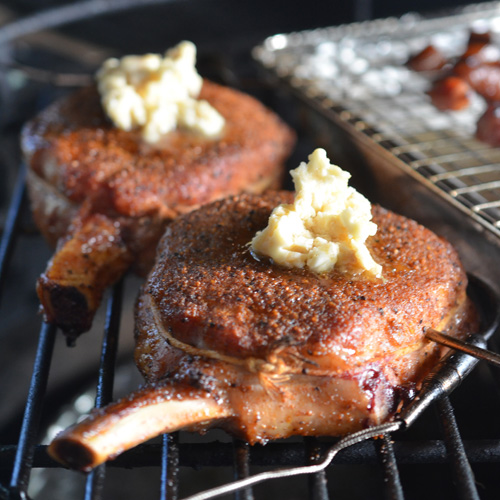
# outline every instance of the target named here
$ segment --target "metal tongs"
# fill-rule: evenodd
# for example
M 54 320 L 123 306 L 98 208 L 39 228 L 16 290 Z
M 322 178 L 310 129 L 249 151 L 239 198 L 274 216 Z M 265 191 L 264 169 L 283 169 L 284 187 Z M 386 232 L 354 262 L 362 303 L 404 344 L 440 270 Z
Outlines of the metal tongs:
M 463 352 L 480 360 L 484 360 L 496 366 L 500 367 L 500 354 L 486 349 L 486 342 L 482 335 L 472 335 L 465 341 L 460 340 L 431 328 L 426 328 L 425 333 L 426 337 L 431 340 L 453 349 Z
M 423 381 L 421 390 L 411 402 L 392 421 L 353 433 L 341 439 L 328 449 L 319 462 L 310 465 L 279 469 L 272 471 L 267 471 L 216 487 L 185 498 L 184 500 L 205 500 L 240 490 L 268 480 L 321 472 L 327 468 L 338 453 L 344 449 L 371 438 L 409 428 L 430 405 L 439 398 L 452 392 L 473 369 L 481 358 L 500 367 L 500 355 L 486 349 L 487 342 L 499 326 L 499 314 L 498 299 L 492 290 L 476 277 L 468 276 L 471 284 L 470 293 L 483 314 L 484 331 L 480 334 L 472 334 L 463 342 L 430 328 L 425 329 L 426 338 L 454 349 L 443 357 L 434 369 Z M 494 316 L 489 318 L 484 317 L 488 311 L 494 311 Z

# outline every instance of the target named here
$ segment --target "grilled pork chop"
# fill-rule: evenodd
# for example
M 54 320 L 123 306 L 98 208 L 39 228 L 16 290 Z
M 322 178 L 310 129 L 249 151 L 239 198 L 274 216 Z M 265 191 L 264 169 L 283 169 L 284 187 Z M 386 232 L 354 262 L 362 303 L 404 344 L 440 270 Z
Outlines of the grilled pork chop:
M 168 222 L 177 216 L 210 201 L 243 191 L 256 192 L 279 187 L 284 170 L 283 164 L 294 144 L 294 134 L 278 117 L 253 98 L 234 90 L 204 80 L 199 98 L 206 100 L 222 114 L 226 121 L 225 129 L 219 139 L 208 139 L 179 129 L 168 134 L 155 146 L 142 141 L 139 131 L 124 131 L 114 127 L 104 115 L 96 88 L 86 88 L 52 105 L 24 127 L 22 135 L 22 149 L 29 165 L 28 185 L 35 221 L 48 242 L 57 247 L 57 251 L 38 282 L 38 292 L 46 320 L 57 324 L 71 337 L 89 329 L 104 289 L 120 277 L 131 264 L 140 274 L 146 274 L 153 262 L 156 246 Z
M 474 311 L 466 295 L 467 279 L 458 257 L 451 245 L 420 225 L 375 205 L 372 218 L 378 226 L 377 234 L 366 241 L 375 260 L 383 266 L 383 279 L 341 274 L 335 270 L 321 276 L 306 270 L 280 268 L 265 260 L 257 260 L 249 251 L 248 241 L 265 226 L 273 206 L 293 201 L 293 193 L 279 192 L 260 196 L 242 195 L 212 203 L 171 222 L 159 246 L 158 259 L 137 301 L 136 363 L 149 383 L 135 394 L 94 413 L 56 438 L 48 449 L 54 458 L 72 467 L 87 470 L 137 444 L 159 434 L 183 428 L 204 430 L 217 425 L 252 443 L 296 435 L 341 435 L 385 421 L 399 409 L 404 394 L 411 394 L 442 354 L 442 348 L 424 338 L 425 326 L 459 335 L 476 328 Z

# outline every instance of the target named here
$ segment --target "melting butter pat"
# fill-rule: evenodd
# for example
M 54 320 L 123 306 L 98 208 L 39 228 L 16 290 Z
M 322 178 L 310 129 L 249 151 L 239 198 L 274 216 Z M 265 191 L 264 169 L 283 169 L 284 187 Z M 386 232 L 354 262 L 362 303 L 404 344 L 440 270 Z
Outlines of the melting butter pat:
M 178 127 L 190 130 L 209 138 L 217 137 L 224 127 L 225 121 L 218 111 L 206 101 L 197 99 L 202 86 L 202 78 L 195 69 L 196 55 L 196 48 L 193 43 L 185 41 L 166 52 L 164 57 L 158 54 L 148 54 L 141 56 L 130 55 L 120 59 L 112 58 L 105 61 L 96 75 L 97 84 L 103 108 L 115 126 L 124 130 L 140 129 L 143 137 L 146 141 L 152 143 L 156 142 L 164 135 Z
M 290 268 L 308 268 L 316 273 L 325 273 L 336 267 L 343 271 L 347 271 L 357 274 L 365 272 L 376 277 L 381 277 L 382 267 L 374 261 L 365 243 L 368 237 L 376 234 L 377 226 L 372 222 L 371 204 L 364 196 L 348 185 L 350 174 L 337 166 L 331 164 L 324 149 L 316 149 L 309 157 L 309 163 L 302 162 L 297 169 L 291 171 L 296 193 L 293 204 L 282 204 L 275 208 L 270 216 L 268 226 L 256 234 L 251 243 L 251 248 L 255 254 L 270 257 L 274 263 Z

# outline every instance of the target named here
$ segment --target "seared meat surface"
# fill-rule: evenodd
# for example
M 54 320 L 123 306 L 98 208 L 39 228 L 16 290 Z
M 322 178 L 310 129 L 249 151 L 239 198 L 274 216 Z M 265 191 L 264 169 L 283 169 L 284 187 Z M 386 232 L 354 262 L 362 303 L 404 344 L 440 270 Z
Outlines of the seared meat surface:
M 459 336 L 476 328 L 476 316 L 466 293 L 467 278 L 453 246 L 417 223 L 377 206 L 373 208 L 373 220 L 378 226 L 377 234 L 367 240 L 371 253 L 383 267 L 383 279 L 342 274 L 335 270 L 322 276 L 301 269 L 284 269 L 251 255 L 248 244 L 256 232 L 265 226 L 273 206 L 292 200 L 293 193 L 279 192 L 259 196 L 242 195 L 212 203 L 172 221 L 159 245 L 158 259 L 137 301 L 136 362 L 149 384 L 132 396 L 92 414 L 88 419 L 62 433 L 52 444 L 49 451 L 57 459 L 76 468 L 89 469 L 129 447 L 157 434 L 184 428 L 203 430 L 216 425 L 252 443 L 296 435 L 341 435 L 388 420 L 401 407 L 401 394 L 411 395 L 442 354 L 443 348 L 425 339 L 424 327 L 432 327 Z M 206 405 L 205 419 L 200 414 L 200 405 Z
M 159 247 L 159 258 L 146 286 L 142 301 L 147 298 L 153 302 L 165 329 L 181 342 L 239 358 L 251 356 L 266 359 L 276 349 L 310 360 L 312 365 L 329 370 L 344 370 L 422 342 L 422 325 L 442 329 L 465 299 L 466 276 L 452 247 L 422 226 L 379 207 L 374 207 L 374 221 L 378 226 L 377 234 L 369 240 L 369 247 L 376 261 L 383 266 L 383 279 L 349 276 L 336 271 L 326 275 L 317 275 L 307 270 L 287 269 L 271 265 L 265 258 L 259 261 L 252 256 L 247 245 L 257 230 L 265 227 L 271 208 L 284 200 L 291 201 L 293 195 L 285 193 L 259 197 L 243 197 L 222 201 L 179 220 L 168 229 Z
M 24 127 L 22 135 L 22 148 L 30 168 L 28 183 L 35 221 L 50 244 L 58 246 L 58 250 L 38 284 L 38 290 L 46 319 L 57 324 L 71 336 L 87 330 L 104 289 L 115 280 L 132 264 L 139 273 L 146 274 L 153 263 L 156 245 L 168 222 L 177 216 L 216 199 L 244 191 L 256 192 L 279 187 L 284 172 L 283 164 L 294 144 L 294 134 L 277 116 L 251 97 L 231 89 L 205 81 L 200 95 L 221 113 L 227 122 L 220 138 L 210 140 L 180 129 L 169 133 L 154 146 L 143 141 L 138 130 L 129 132 L 114 128 L 103 113 L 96 88 L 85 88 L 52 105 Z M 59 305 L 61 297 L 64 303 L 74 301 L 71 318 Z M 102 234 L 108 234 L 110 225 L 115 227 L 117 234 L 103 245 Z M 109 262 L 105 257 L 108 253 L 114 255 Z M 87 272 L 88 263 L 96 272 Z M 110 250 L 115 240 L 119 248 Z

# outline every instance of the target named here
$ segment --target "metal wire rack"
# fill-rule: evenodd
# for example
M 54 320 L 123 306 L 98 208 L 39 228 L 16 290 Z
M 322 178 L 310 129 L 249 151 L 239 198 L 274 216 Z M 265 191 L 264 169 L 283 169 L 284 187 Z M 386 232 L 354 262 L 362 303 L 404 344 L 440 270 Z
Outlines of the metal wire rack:
M 458 112 L 441 112 L 433 106 L 425 92 L 431 85 L 430 76 L 414 73 L 404 65 L 410 56 L 432 43 L 450 58 L 462 54 L 471 30 L 488 30 L 496 43 L 499 39 L 500 6 L 497 2 L 470 6 L 452 15 L 427 19 L 417 15 L 408 15 L 400 19 L 386 19 L 272 37 L 254 49 L 254 57 L 299 98 L 334 124 L 345 129 L 358 146 L 365 149 L 367 160 L 376 163 L 377 158 L 388 160 L 431 190 L 496 236 L 500 236 L 500 149 L 490 147 L 474 138 L 476 122 L 486 105 L 477 96 L 466 110 Z
M 309 498 L 321 500 L 329 498 L 385 498 L 397 500 L 419 498 L 425 490 L 427 498 L 489 499 L 497 497 L 500 486 L 495 471 L 500 463 L 500 437 L 496 431 L 494 412 L 500 410 L 498 373 L 481 365 L 452 397 L 444 396 L 434 405 L 437 415 L 426 412 L 410 431 L 360 443 L 342 451 L 328 469 L 294 482 L 246 489 L 236 493 L 236 498 Z M 296 86 L 302 99 L 315 100 L 321 107 L 381 146 L 436 188 L 471 209 L 467 214 L 476 214 L 492 226 L 492 230 L 498 229 L 496 185 L 496 153 L 452 128 L 444 130 L 417 130 L 394 133 L 389 125 L 382 127 L 386 115 L 382 101 L 375 117 L 376 128 L 367 117 L 376 107 L 352 109 L 336 104 L 331 97 L 305 86 Z M 315 463 L 333 441 L 313 438 L 288 440 L 253 447 L 236 440 L 221 440 L 218 435 L 198 442 L 185 438 L 183 433 L 163 436 L 160 442 L 146 443 L 100 467 L 86 477 L 79 496 L 88 499 L 110 498 L 107 488 L 112 469 L 135 470 L 154 469 L 156 485 L 154 498 L 175 499 L 206 487 L 189 475 L 191 470 L 223 469 L 225 481 L 247 477 L 257 471 Z M 38 340 L 29 388 L 19 388 L 27 392 L 27 403 L 16 444 L 0 444 L 0 499 L 25 499 L 31 497 L 30 485 L 34 471 L 59 469 L 48 456 L 39 436 L 46 425 L 47 401 L 51 399 L 49 381 L 52 369 L 59 361 L 54 353 L 59 333 L 50 326 L 39 323 Z M 126 278 L 114 287 L 104 307 L 105 314 L 96 385 L 96 406 L 102 406 L 112 399 L 118 352 L 122 337 Z M 16 249 L 21 242 L 30 237 L 21 221 L 26 212 L 25 167 L 20 165 L 4 225 L 0 247 L 0 294 L 13 294 L 11 268 L 18 257 Z M 470 405 L 479 407 L 481 414 L 471 416 Z M 422 489 L 422 466 L 429 486 Z M 469 189 L 468 178 L 483 188 Z M 20 303 L 26 298 L 20 293 L 13 301 Z M 457 156 L 462 164 L 457 175 Z M 9 403 L 1 396 L 2 406 Z M 361 492 L 360 483 L 367 483 Z M 387 21 L 392 27 L 399 23 Z M 409 101 L 409 110 L 415 109 Z

